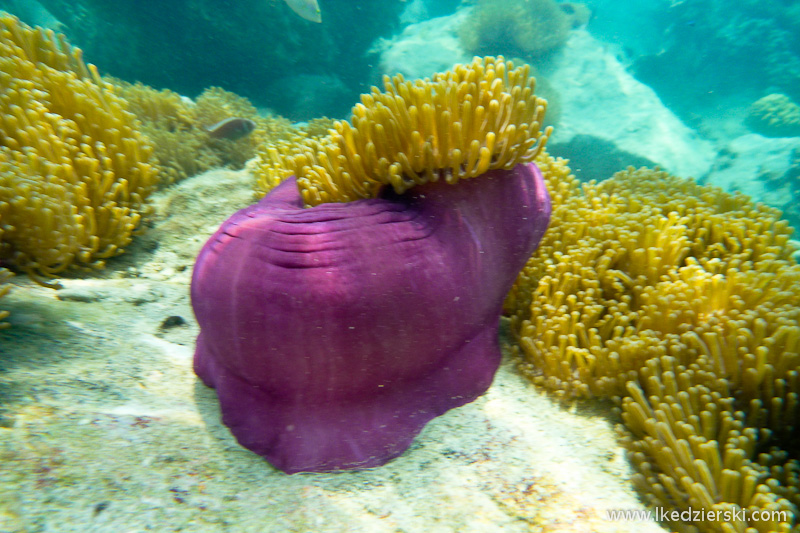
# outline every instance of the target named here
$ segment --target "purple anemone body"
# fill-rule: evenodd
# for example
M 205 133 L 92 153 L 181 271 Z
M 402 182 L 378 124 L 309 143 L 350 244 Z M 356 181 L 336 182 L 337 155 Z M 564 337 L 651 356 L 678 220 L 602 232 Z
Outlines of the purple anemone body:
M 429 420 L 479 397 L 488 388 L 501 359 L 497 335 L 503 299 L 548 226 L 551 205 L 539 170 L 533 163 L 452 184 L 436 183 L 415 187 L 405 194 L 304 208 L 293 177 L 256 204 L 236 213 L 209 239 L 196 260 L 191 287 L 192 304 L 200 326 L 194 359 L 195 372 L 206 384 L 217 389 L 223 419 L 241 445 L 265 457 L 274 466 L 288 473 L 306 471 L 319 472 L 379 466 L 404 452 Z

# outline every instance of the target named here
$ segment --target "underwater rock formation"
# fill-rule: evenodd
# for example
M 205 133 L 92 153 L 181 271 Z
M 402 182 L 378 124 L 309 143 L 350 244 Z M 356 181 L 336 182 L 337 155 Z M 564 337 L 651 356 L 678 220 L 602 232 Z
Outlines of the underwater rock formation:
M 502 301 L 519 271 L 543 235 L 549 219 L 549 200 L 540 171 L 531 163 L 452 185 L 442 182 L 417 186 L 404 196 L 390 192 L 382 198 L 327 204 L 305 209 L 294 179 L 286 181 L 255 205 L 238 212 L 219 229 L 199 254 L 192 282 L 192 303 L 201 329 L 195 354 L 195 370 L 205 383 L 217 389 L 225 422 L 241 444 L 288 473 L 376 467 L 403 453 L 428 420 L 475 399 L 487 389 L 501 360 L 497 337 Z
M 557 89 L 562 104 L 556 141 L 563 144 L 570 142 L 575 135 L 590 135 L 595 138 L 612 142 L 617 149 L 654 162 L 659 166 L 679 175 L 702 176 L 707 173 L 717 155 L 714 146 L 668 109 L 653 90 L 634 78 L 629 71 L 606 46 L 584 29 L 576 29 L 571 31 L 565 47 L 552 64 L 553 69 L 548 75 L 548 82 Z M 605 146 L 599 145 L 593 148 L 596 157 L 604 157 Z M 641 160 L 631 158 L 624 161 L 622 167 L 641 164 Z
M 64 25 L 58 20 L 36 0 L 0 0 L 0 9 L 12 14 L 17 17 L 23 22 L 31 26 L 38 26 L 55 31 L 61 31 Z
M 638 154 L 634 154 L 618 147 L 612 141 L 585 134 L 576 134 L 568 142 L 560 143 L 550 143 L 547 150 L 551 155 L 563 158 L 569 161 L 570 168 L 578 179 L 583 182 L 594 180 L 601 181 L 613 174 L 620 168 L 624 168 L 629 165 L 637 167 L 646 166 L 657 166 L 654 162 Z
M 688 120 L 695 114 L 702 115 L 725 99 L 748 95 L 757 97 L 768 92 L 780 92 L 796 100 L 800 97 L 800 13 L 797 2 L 763 2 L 752 0 L 732 3 L 721 0 L 686 0 L 679 2 L 661 2 L 658 10 L 651 13 L 651 20 L 658 20 L 663 26 L 661 33 L 655 28 L 643 30 L 637 25 L 628 26 L 638 40 L 647 31 L 658 37 L 658 47 L 635 59 L 633 67 L 636 77 L 652 87 L 672 110 Z M 628 4 L 615 3 L 616 8 L 628 12 Z

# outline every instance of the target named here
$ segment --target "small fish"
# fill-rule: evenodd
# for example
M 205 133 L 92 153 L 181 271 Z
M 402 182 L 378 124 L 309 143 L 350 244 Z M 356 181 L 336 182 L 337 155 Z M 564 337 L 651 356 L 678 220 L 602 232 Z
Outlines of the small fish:
M 298 15 L 303 18 L 310 21 L 320 23 L 322 22 L 321 13 L 317 0 L 285 0 L 286 4 Z
M 223 120 L 211 126 L 204 128 L 211 138 L 218 139 L 224 139 L 234 141 L 242 138 L 250 134 L 256 127 L 255 122 L 249 119 L 232 117 Z

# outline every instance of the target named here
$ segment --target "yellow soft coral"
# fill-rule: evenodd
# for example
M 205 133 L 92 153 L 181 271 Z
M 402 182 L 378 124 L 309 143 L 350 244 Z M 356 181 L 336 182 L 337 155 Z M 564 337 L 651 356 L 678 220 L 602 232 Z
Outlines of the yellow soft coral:
M 414 185 L 443 179 L 450 183 L 479 175 L 490 169 L 510 168 L 519 163 L 534 160 L 546 143 L 550 130 L 540 131 L 546 108 L 546 101 L 534 95 L 535 84 L 527 65 L 516 68 L 501 57 L 476 58 L 469 65 L 458 65 L 451 71 L 435 74 L 433 78 L 408 82 L 400 76 L 384 79 L 385 92 L 376 88 L 361 97 L 362 102 L 354 107 L 351 122 L 338 121 L 327 136 L 319 139 L 305 138 L 299 142 L 268 146 L 260 152 L 260 166 L 265 167 L 260 188 L 266 191 L 289 174 L 294 174 L 305 203 L 310 206 L 332 201 L 339 202 L 375 197 L 381 188 L 390 184 L 399 194 Z
M 0 17 L 0 175 L 0 202 L 4 205 L 2 242 L 0 256 L 33 275 L 53 276 L 71 266 L 102 266 L 105 259 L 119 254 L 130 241 L 133 230 L 138 226 L 146 199 L 154 187 L 156 170 L 149 162 L 151 149 L 135 128 L 134 119 L 108 85 L 100 79 L 94 66 L 83 64 L 79 50 L 71 48 L 62 37 L 41 29 L 31 29 L 10 16 Z
M 470 53 L 501 53 L 509 55 L 518 55 L 528 58 L 535 58 L 549 53 L 563 46 L 576 17 L 576 9 L 572 4 L 565 6 L 553 0 L 476 0 L 458 31 L 462 45 Z
M 636 481 L 653 505 L 681 510 L 730 511 L 784 511 L 783 518 L 763 522 L 713 518 L 690 526 L 675 524 L 682 531 L 728 531 L 787 531 L 800 503 L 797 462 L 786 462 L 784 454 L 767 446 L 793 442 L 800 401 L 800 268 L 792 258 L 791 230 L 776 210 L 754 203 L 743 195 L 732 195 L 657 171 L 629 169 L 606 181 L 579 186 L 572 176 L 548 182 L 555 203 L 550 229 L 518 279 L 505 305 L 519 342 L 518 353 L 522 371 L 534 381 L 563 398 L 599 396 L 619 401 L 628 430 L 623 439 L 638 470 Z
M 653 318 L 642 308 L 649 293 L 670 275 L 680 279 L 681 270 L 695 264 L 710 272 L 732 275 L 755 270 L 764 274 L 788 271 L 792 249 L 788 245 L 791 230 L 773 209 L 751 203 L 747 198 L 675 178 L 661 172 L 630 170 L 602 183 L 585 185 L 580 193 L 574 191 L 561 205 L 556 198 L 550 230 L 522 273 L 509 298 L 519 302 L 512 310 L 507 301 L 507 311 L 512 314 L 521 336 L 530 374 L 556 392 L 572 396 L 618 396 L 624 394 L 624 382 L 664 343 L 652 331 L 658 325 L 684 320 L 668 316 Z
M 208 145 L 208 135 L 197 125 L 197 112 L 192 102 L 184 99 L 178 94 L 167 89 L 158 90 L 140 83 L 132 84 L 116 79 L 110 80 L 116 88 L 118 93 L 127 103 L 127 109 L 135 115 L 141 123 L 140 130 L 154 146 L 153 156 L 159 161 L 160 171 L 159 186 L 163 187 L 218 166 L 222 166 L 222 159 Z
M 756 101 L 750 106 L 746 120 L 746 124 L 755 132 L 768 137 L 790 137 L 800 135 L 800 106 L 786 95 L 777 93 L 768 95 Z
M 121 80 L 111 79 L 118 93 L 128 103 L 128 108 L 141 122 L 141 132 L 154 144 L 154 153 L 162 170 L 159 185 L 165 186 L 216 167 L 242 168 L 247 160 L 253 157 L 258 146 L 267 141 L 274 142 L 289 135 L 292 126 L 289 121 L 280 117 L 261 117 L 248 100 L 217 87 L 208 88 L 193 102 L 170 90 L 157 90 L 141 83 L 131 84 Z M 205 129 L 227 118 L 246 118 L 256 122 L 256 129 L 249 135 L 238 140 L 213 139 Z
M 664 356 L 650 360 L 642 371 L 644 383 L 629 382 L 628 388 L 630 395 L 623 400 L 623 418 L 630 433 L 623 434 L 623 443 L 629 448 L 632 461 L 637 471 L 634 482 L 652 506 L 677 511 L 691 518 L 685 523 L 671 521 L 676 531 L 742 532 L 789 532 L 797 512 L 798 468 L 796 461 L 786 461 L 786 453 L 773 449 L 768 453 L 758 453 L 770 439 L 770 431 L 752 424 L 746 412 L 735 408 L 738 401 L 726 380 L 709 371 L 706 360 L 689 366 L 679 365 L 674 357 Z

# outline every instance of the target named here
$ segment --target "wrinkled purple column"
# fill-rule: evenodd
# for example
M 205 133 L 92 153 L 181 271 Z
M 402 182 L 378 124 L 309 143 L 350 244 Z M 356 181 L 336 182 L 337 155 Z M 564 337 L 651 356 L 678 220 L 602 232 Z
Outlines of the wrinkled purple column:
M 196 260 L 191 287 L 192 304 L 201 329 L 194 358 L 195 373 L 208 385 L 217 388 L 223 420 L 240 443 L 285 472 L 317 472 L 374 467 L 402 454 L 429 420 L 475 399 L 488 389 L 501 358 L 497 336 L 503 299 L 547 228 L 551 206 L 540 171 L 533 163 L 449 185 L 438 183 L 415 187 L 404 195 L 304 208 L 293 178 L 278 187 L 258 203 L 236 213 L 209 239 Z

